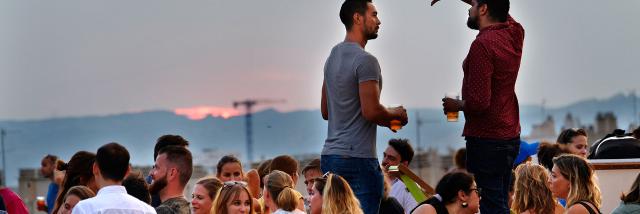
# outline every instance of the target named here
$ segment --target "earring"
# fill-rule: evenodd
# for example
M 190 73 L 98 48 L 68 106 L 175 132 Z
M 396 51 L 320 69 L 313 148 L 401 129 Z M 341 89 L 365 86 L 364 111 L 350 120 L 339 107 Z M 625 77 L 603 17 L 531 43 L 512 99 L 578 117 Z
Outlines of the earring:
M 467 202 L 463 202 L 461 206 L 464 208 L 468 207 L 468 203 Z

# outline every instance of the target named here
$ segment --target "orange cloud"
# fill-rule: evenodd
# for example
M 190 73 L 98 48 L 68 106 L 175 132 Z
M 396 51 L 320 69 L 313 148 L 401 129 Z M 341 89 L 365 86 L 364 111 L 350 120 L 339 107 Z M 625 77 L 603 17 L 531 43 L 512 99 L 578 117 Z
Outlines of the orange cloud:
M 183 108 L 178 108 L 174 110 L 174 114 L 184 116 L 192 120 L 201 120 L 205 118 L 210 115 L 214 117 L 221 117 L 225 119 L 235 116 L 241 115 L 240 111 L 233 108 L 224 107 L 206 106 L 195 106 L 197 107 Z

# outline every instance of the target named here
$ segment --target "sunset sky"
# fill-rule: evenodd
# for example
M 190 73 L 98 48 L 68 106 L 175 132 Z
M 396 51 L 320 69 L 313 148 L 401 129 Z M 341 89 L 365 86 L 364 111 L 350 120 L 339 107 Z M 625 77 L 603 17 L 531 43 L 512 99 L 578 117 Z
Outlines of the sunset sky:
M 257 1 L 228 0 L 200 1 L 126 1 L 122 0 L 96 1 L 64 0 L 52 1 L 16 0 L 0 2 L 0 119 L 30 119 L 71 116 L 97 115 L 197 107 L 206 112 L 232 108 L 232 102 L 249 98 L 286 99 L 286 103 L 272 105 L 280 110 L 319 109 L 322 68 L 331 48 L 344 39 L 344 29 L 337 16 L 342 0 L 279 0 Z M 511 15 L 524 26 L 526 33 L 523 59 L 516 90 L 521 104 L 540 104 L 544 98 L 548 106 L 562 106 L 581 99 L 605 97 L 639 88 L 640 68 L 640 20 L 636 14 L 640 4 L 637 0 L 600 1 L 556 0 L 512 0 Z M 383 103 L 400 103 L 409 108 L 440 106 L 440 98 L 447 92 L 460 90 L 462 77 L 461 64 L 476 33 L 465 26 L 469 6 L 457 0 L 444 0 L 431 8 L 425 0 L 375 0 L 382 23 L 378 39 L 370 41 L 366 49 L 378 58 L 381 64 L 384 83 L 382 97 Z

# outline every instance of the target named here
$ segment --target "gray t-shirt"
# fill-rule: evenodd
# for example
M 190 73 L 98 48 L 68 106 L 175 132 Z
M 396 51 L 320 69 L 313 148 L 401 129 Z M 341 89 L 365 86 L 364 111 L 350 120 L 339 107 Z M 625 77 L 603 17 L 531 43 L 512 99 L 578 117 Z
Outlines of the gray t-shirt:
M 363 82 L 373 80 L 378 82 L 382 89 L 382 83 L 381 70 L 377 59 L 372 55 L 368 53 L 356 43 L 350 42 L 342 42 L 334 47 L 325 64 L 324 71 L 324 77 L 326 90 L 328 113 L 328 134 L 323 148 L 322 155 L 339 155 L 360 158 L 376 158 L 376 124 L 367 121 L 362 114 L 359 93 L 359 84 Z

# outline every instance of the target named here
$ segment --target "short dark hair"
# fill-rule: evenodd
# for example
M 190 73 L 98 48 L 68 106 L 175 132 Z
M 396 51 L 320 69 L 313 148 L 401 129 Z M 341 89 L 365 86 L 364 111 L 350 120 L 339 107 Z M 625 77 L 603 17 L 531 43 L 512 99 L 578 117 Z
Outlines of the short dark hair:
M 216 174 L 219 175 L 222 173 L 222 169 L 226 163 L 237 163 L 241 166 L 239 167 L 242 168 L 242 164 L 240 160 L 236 157 L 232 155 L 225 155 L 218 161 L 217 166 L 217 170 Z
M 486 4 L 488 9 L 489 15 L 490 16 L 496 20 L 496 21 L 503 22 L 507 21 L 507 18 L 509 13 L 510 5 L 510 1 L 508 0 L 477 0 L 478 6 L 483 5 L 481 4 Z
M 466 169 L 466 148 L 460 148 L 459 151 L 458 149 L 454 155 L 454 163 L 458 168 L 462 169 Z
M 264 185 L 262 177 L 263 178 L 268 174 L 269 174 L 270 171 L 269 171 L 272 159 L 269 159 L 264 161 L 259 164 L 257 169 L 260 179 L 260 186 L 263 187 Z
M 572 128 L 564 130 L 560 133 L 557 139 L 557 143 L 562 144 L 566 144 L 571 143 L 571 141 L 574 137 L 579 136 L 583 136 L 587 137 L 587 134 L 585 130 L 583 129 L 577 129 Z
M 345 26 L 347 30 L 350 30 L 353 25 L 353 14 L 357 13 L 362 15 L 364 16 L 368 8 L 368 3 L 372 3 L 372 0 L 345 0 L 341 7 L 339 15 L 341 21 Z
M 293 176 L 297 174 L 298 169 L 299 165 L 297 160 L 292 157 L 288 155 L 281 155 L 272 159 L 269 171 L 272 172 L 275 170 L 283 171 L 293 177 Z
M 316 170 L 321 172 L 321 163 L 320 159 L 316 158 L 311 161 L 303 168 L 301 173 L 304 175 L 304 173 L 310 170 Z
M 392 147 L 395 151 L 399 153 L 401 158 L 401 161 L 406 161 L 410 164 L 412 160 L 414 155 L 414 151 L 412 147 L 407 139 L 393 139 L 389 140 L 388 145 Z
M 163 148 L 169 146 L 178 146 L 187 147 L 189 146 L 189 142 L 181 136 L 179 135 L 164 135 L 158 138 L 154 148 L 154 162 L 158 155 L 159 155 L 159 151 Z
M 96 163 L 101 173 L 104 178 L 116 181 L 122 181 L 124 178 L 129 168 L 129 163 L 130 157 L 129 153 L 126 148 L 121 145 L 117 143 L 113 142 L 104 145 L 97 150 L 96 157 Z
M 125 178 L 122 182 L 122 186 L 124 186 L 128 194 L 148 204 L 152 203 L 151 202 L 151 198 L 150 193 L 148 189 L 148 185 L 140 172 L 136 172 L 131 174 Z
M 553 168 L 553 158 L 562 154 L 563 153 L 561 149 L 558 144 L 554 143 L 545 142 L 541 142 L 538 148 L 537 156 L 539 164 L 550 170 Z
M 55 164 L 58 159 L 59 159 L 58 156 L 53 155 L 49 154 L 47 154 L 44 158 L 43 156 L 43 160 L 45 160 L 49 161 L 49 163 Z
M 189 150 L 182 146 L 168 146 L 163 148 L 159 151 L 158 155 L 166 154 L 167 158 L 167 161 L 177 166 L 179 174 L 179 180 L 181 185 L 186 185 L 191 177 L 193 169 L 192 155 Z

